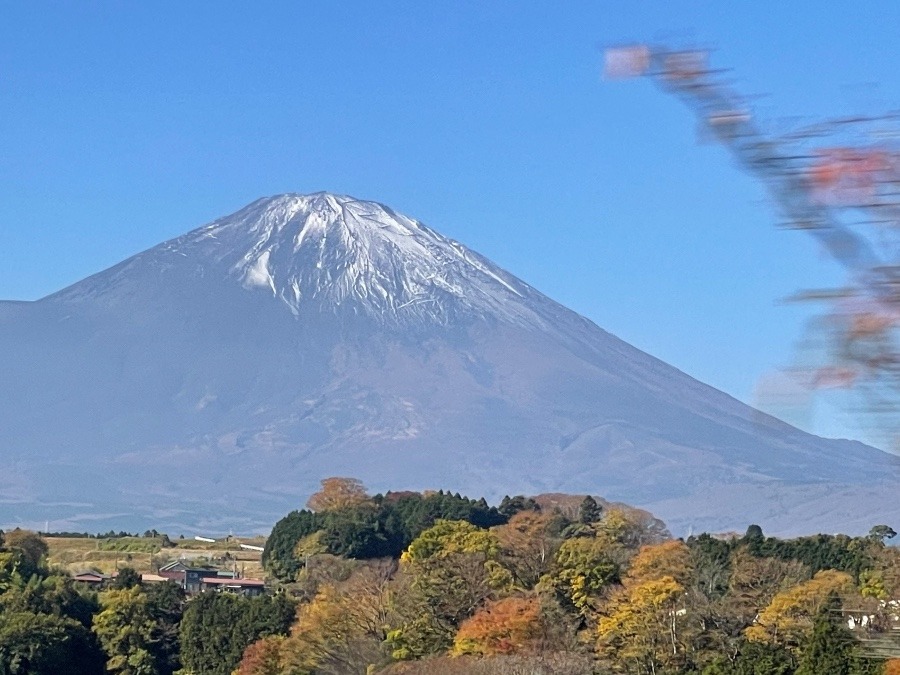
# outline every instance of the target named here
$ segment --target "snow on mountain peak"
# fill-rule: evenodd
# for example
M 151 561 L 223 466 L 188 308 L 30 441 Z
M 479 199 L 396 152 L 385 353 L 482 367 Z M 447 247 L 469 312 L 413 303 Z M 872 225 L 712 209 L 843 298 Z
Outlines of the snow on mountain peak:
M 135 266 L 148 267 L 154 275 L 172 267 L 189 268 L 205 278 L 216 277 L 235 280 L 249 292 L 264 292 L 280 300 L 296 316 L 308 309 L 371 315 L 386 323 L 406 324 L 424 321 L 446 323 L 455 317 L 491 317 L 522 325 L 551 325 L 527 300 L 545 297 L 483 257 L 417 221 L 397 213 L 382 204 L 324 192 L 309 194 L 286 194 L 257 200 L 239 211 L 158 246 L 119 265 L 129 273 L 110 274 L 111 281 L 121 278 L 134 279 Z M 107 294 L 101 281 L 107 273 L 93 276 L 89 295 Z M 86 288 L 71 287 L 57 296 L 84 296 Z

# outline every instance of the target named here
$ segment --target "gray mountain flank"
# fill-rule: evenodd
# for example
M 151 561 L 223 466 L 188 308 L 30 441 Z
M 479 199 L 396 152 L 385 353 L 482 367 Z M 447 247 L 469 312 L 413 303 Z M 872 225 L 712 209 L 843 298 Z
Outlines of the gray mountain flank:
M 856 442 L 818 438 L 769 417 L 632 347 L 534 289 L 473 251 L 380 204 L 320 192 L 260 199 L 234 214 L 155 247 L 36 302 L 0 302 L 0 443 L 5 469 L 0 474 L 0 524 L 94 531 L 119 527 L 190 532 L 266 532 L 283 513 L 302 506 L 323 476 L 358 476 L 373 490 L 442 488 L 496 501 L 505 494 L 554 492 L 593 493 L 646 508 L 665 520 L 674 532 L 740 530 L 755 521 L 769 533 L 864 532 L 877 523 L 900 525 L 898 458 Z

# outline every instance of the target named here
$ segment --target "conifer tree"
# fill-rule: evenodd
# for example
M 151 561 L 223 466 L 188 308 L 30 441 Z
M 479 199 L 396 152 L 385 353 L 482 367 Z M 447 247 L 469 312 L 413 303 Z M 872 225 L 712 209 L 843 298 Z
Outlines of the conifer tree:
M 803 650 L 796 675 L 820 675 L 824 673 L 831 675 L 853 675 L 854 639 L 848 628 L 842 624 L 840 611 L 841 605 L 838 595 L 832 592 L 815 617 L 811 634 Z

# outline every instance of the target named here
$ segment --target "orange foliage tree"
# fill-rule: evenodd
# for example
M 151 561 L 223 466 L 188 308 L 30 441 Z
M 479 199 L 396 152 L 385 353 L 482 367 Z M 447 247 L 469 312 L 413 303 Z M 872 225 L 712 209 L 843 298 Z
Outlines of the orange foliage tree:
M 281 664 L 281 653 L 284 636 L 272 636 L 258 640 L 247 647 L 244 652 L 241 662 L 236 670 L 234 675 L 281 675 L 282 671 Z
M 628 571 L 626 582 L 640 583 L 644 581 L 670 576 L 683 586 L 687 585 L 693 569 L 690 551 L 684 542 L 676 539 L 658 544 L 643 546 L 634 558 Z
M 518 586 L 530 590 L 544 574 L 548 572 L 553 564 L 555 555 L 561 543 L 561 538 L 552 532 L 554 522 L 552 516 L 532 511 L 521 511 L 513 516 L 507 524 L 494 527 L 492 531 L 500 542 L 502 562 L 512 573 Z
M 471 617 L 462 623 L 455 637 L 452 651 L 454 655 L 472 654 L 477 655 L 511 654 L 527 651 L 533 641 L 541 634 L 541 610 L 539 600 L 533 597 L 510 597 L 488 603 Z
M 317 512 L 340 509 L 360 504 L 368 499 L 368 495 L 362 482 L 355 478 L 339 477 L 331 477 L 321 480 L 321 489 L 310 497 L 307 503 L 307 507 Z

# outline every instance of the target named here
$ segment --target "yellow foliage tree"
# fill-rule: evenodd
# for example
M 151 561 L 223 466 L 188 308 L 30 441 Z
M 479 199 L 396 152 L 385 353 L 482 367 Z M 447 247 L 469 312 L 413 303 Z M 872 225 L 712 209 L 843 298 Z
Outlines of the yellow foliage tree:
M 597 538 L 603 540 L 607 545 L 616 547 L 626 552 L 634 552 L 642 546 L 657 544 L 671 539 L 671 535 L 666 528 L 664 523 L 648 512 L 640 509 L 622 506 L 617 506 L 606 509 L 600 522 L 596 524 Z
M 683 586 L 687 586 L 693 570 L 693 566 L 690 550 L 684 542 L 677 540 L 672 540 L 658 544 L 642 546 L 638 553 L 632 561 L 627 574 L 627 582 L 638 583 L 667 576 L 674 579 Z
M 455 554 L 471 554 L 480 555 L 487 559 L 493 559 L 499 554 L 500 546 L 497 537 L 491 532 L 464 521 L 438 519 L 432 527 L 421 533 L 401 556 L 401 561 L 408 563 L 413 562 L 422 562 L 428 559 L 445 557 Z
M 601 656 L 620 662 L 630 663 L 640 672 L 654 673 L 680 660 L 685 650 L 678 637 L 678 622 L 682 613 L 679 609 L 679 600 L 684 593 L 684 587 L 669 575 L 660 578 L 643 580 L 625 587 L 612 598 L 598 624 L 598 651 Z
M 409 587 L 398 605 L 400 619 L 387 636 L 395 659 L 417 658 L 446 650 L 452 646 L 454 636 L 462 622 L 473 614 L 483 603 L 512 588 L 512 575 L 499 563 L 500 543 L 494 534 L 464 521 L 438 520 L 435 525 L 421 533 L 401 556 L 401 569 Z
M 390 566 L 377 564 L 358 569 L 348 580 L 339 586 L 334 584 L 324 584 L 311 602 L 301 606 L 290 636 L 279 645 L 279 659 L 284 672 L 294 674 L 312 673 L 333 674 L 365 672 L 367 667 L 382 660 L 384 656 L 383 643 L 386 637 L 390 599 L 389 583 L 391 572 Z
M 685 647 L 682 635 L 685 627 L 687 610 L 684 606 L 685 589 L 690 585 L 693 573 L 693 565 L 690 550 L 682 541 L 670 540 L 659 543 L 642 546 L 631 562 L 628 572 L 622 580 L 623 586 L 614 594 L 604 608 L 598 626 L 598 651 L 600 655 L 621 662 L 630 663 L 641 672 L 656 672 L 661 668 L 679 663 L 684 657 Z
M 833 570 L 824 570 L 819 572 L 811 579 L 776 594 L 770 603 L 758 616 L 756 622 L 745 630 L 745 635 L 749 641 L 763 642 L 796 649 L 801 645 L 805 636 L 812 626 L 814 617 L 833 592 L 842 596 L 855 590 L 853 579 L 848 574 Z
M 602 591 L 618 580 L 619 566 L 609 558 L 607 544 L 598 538 L 580 537 L 564 541 L 556 553 L 553 573 L 543 576 L 540 587 L 552 589 L 561 603 L 573 609 L 583 617 L 592 616 L 595 610 L 595 603 Z

